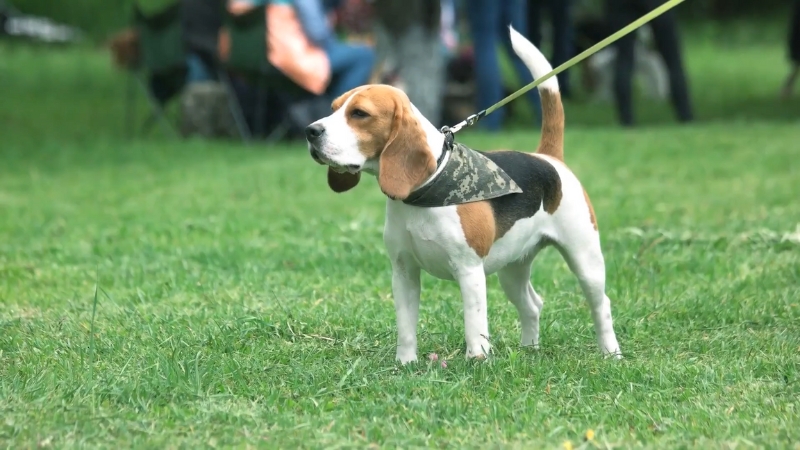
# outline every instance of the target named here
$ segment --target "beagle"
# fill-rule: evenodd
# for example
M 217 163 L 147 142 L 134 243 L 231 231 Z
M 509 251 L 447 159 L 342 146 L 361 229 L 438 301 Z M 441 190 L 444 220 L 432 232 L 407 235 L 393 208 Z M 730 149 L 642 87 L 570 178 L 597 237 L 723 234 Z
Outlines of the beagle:
M 539 322 L 543 301 L 530 284 L 531 265 L 539 250 L 551 245 L 557 248 L 578 280 L 588 303 L 601 353 L 619 358 L 621 354 L 612 323 L 610 301 L 605 292 L 605 267 L 595 215 L 584 188 L 563 161 L 564 114 L 556 76 L 538 86 L 542 100 L 543 118 L 541 141 L 535 154 L 512 151 L 479 152 L 452 142 L 423 117 L 402 91 L 386 85 L 368 85 L 355 88 L 332 102 L 332 114 L 309 125 L 306 130 L 309 152 L 317 163 L 328 166 L 327 181 L 333 192 L 345 192 L 358 185 L 362 171 L 375 176 L 382 191 L 387 196 L 384 241 L 390 258 L 397 327 L 396 359 L 404 364 L 417 359 L 417 326 L 420 295 L 420 276 L 422 269 L 437 278 L 458 281 L 463 302 L 467 358 L 488 356 L 491 347 L 487 314 L 486 275 L 497 273 L 504 293 L 517 309 L 521 326 L 521 345 L 539 347 Z M 536 47 L 510 27 L 513 49 L 537 79 L 552 70 L 551 65 Z

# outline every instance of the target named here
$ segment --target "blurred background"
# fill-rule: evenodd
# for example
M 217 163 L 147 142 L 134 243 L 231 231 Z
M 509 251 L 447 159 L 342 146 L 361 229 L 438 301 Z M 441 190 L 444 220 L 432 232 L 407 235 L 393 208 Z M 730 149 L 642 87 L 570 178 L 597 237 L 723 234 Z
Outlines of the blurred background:
M 542 48 L 555 67 L 662 3 L 658 0 L 465 0 L 407 1 L 385 0 L 177 0 L 75 0 L 63 3 L 46 0 L 0 0 L 0 63 L 3 91 L 0 124 L 4 131 L 25 129 L 31 137 L 56 132 L 69 136 L 98 135 L 141 136 L 155 134 L 272 142 L 302 138 L 302 127 L 327 113 L 332 99 L 351 88 L 369 82 L 389 83 L 404 89 L 420 110 L 438 126 L 453 124 L 531 81 L 528 73 L 508 51 L 506 25 L 511 24 Z M 571 126 L 629 126 L 736 120 L 795 120 L 800 110 L 794 87 L 800 53 L 800 1 L 689 0 L 645 27 L 559 76 Z M 533 92 L 479 123 L 483 131 L 536 127 L 539 117 L 537 94 Z

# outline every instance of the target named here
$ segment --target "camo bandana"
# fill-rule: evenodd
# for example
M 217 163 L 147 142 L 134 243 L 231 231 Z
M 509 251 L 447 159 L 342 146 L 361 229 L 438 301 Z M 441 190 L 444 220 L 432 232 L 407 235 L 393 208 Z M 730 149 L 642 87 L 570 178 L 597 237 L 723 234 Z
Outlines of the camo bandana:
M 459 143 L 453 143 L 450 139 L 446 139 L 443 150 L 441 161 L 446 153 L 450 152 L 450 158 L 436 178 L 421 188 L 413 192 L 403 202 L 410 205 L 422 207 L 438 207 L 462 204 L 495 198 L 515 193 L 521 193 L 522 189 L 510 178 L 506 172 L 485 156 Z

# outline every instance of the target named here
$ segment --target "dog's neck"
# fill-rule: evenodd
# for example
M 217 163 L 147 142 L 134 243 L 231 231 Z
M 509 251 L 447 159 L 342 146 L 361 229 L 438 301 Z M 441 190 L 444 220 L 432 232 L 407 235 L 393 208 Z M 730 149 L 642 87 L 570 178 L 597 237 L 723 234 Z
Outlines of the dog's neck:
M 434 160 L 438 161 L 443 152 L 444 142 L 444 136 L 412 103 L 411 108 L 419 124 L 425 135 L 429 150 L 433 156 Z M 376 176 L 379 174 L 379 160 L 375 159 L 366 162 L 362 170 L 367 173 Z M 448 156 L 446 154 L 444 159 L 433 174 L 424 182 L 419 186 L 415 188 L 415 190 L 427 184 L 439 174 L 447 162 Z
M 444 140 L 444 135 L 425 117 L 421 113 L 412 103 L 411 107 L 426 137 L 426 141 L 434 159 L 434 160 L 438 160 L 443 150 Z

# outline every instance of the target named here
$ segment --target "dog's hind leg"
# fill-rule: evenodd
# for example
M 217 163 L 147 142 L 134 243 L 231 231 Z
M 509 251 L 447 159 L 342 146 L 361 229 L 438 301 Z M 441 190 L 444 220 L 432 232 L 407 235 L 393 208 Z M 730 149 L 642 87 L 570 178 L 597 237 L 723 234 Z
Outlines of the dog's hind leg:
M 513 263 L 498 271 L 498 277 L 505 295 L 518 311 L 521 328 L 521 345 L 539 348 L 539 325 L 540 315 L 543 305 L 543 300 L 535 291 L 530 281 L 531 267 L 531 260 Z
M 621 351 L 613 328 L 613 324 L 610 301 L 605 292 L 605 265 L 598 234 L 594 233 L 593 235 L 582 234 L 583 238 L 577 238 L 573 240 L 567 240 L 562 244 L 557 246 L 571 270 L 576 276 L 582 289 L 591 312 L 598 344 L 603 354 L 621 357 Z

